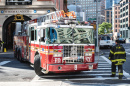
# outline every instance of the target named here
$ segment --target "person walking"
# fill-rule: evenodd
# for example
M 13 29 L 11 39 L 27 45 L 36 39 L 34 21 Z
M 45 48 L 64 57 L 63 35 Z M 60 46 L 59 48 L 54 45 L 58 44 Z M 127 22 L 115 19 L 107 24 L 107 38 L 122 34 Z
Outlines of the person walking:
M 123 46 L 119 44 L 119 40 L 117 40 L 115 41 L 116 45 L 112 47 L 111 51 L 110 49 L 109 60 L 111 60 L 112 64 L 111 66 L 112 70 L 111 69 L 112 73 L 111 77 L 115 77 L 116 73 L 116 66 L 118 66 L 118 70 L 119 76 L 118 75 L 119 79 L 122 79 L 123 75 L 123 67 L 122 66 L 123 64 L 126 60 L 126 54 L 125 50 Z
M 1 50 L 2 44 L 5 42 L 1 41 L 1 38 L 0 37 L 0 52 Z

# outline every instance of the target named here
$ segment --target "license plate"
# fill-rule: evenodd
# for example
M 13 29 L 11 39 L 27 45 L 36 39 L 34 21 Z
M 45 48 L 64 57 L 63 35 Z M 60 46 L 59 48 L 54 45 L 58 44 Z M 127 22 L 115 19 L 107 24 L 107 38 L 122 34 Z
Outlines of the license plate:
M 89 65 L 89 69 L 93 69 L 93 65 Z

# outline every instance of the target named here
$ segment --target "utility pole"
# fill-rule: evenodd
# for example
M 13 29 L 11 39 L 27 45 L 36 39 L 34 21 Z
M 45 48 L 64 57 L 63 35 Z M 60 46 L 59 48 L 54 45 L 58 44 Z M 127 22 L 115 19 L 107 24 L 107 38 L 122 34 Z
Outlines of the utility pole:
M 97 41 L 96 52 L 99 52 L 99 48 L 98 41 L 98 0 L 96 0 L 96 21 L 97 19 L 96 24 L 96 37 Z

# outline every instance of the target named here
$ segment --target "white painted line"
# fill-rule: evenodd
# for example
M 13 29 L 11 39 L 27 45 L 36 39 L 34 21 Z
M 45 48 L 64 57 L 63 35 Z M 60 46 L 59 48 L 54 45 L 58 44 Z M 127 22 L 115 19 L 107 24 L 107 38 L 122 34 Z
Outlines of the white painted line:
M 130 55 L 130 53 L 126 52 L 126 54 Z
M 109 64 L 99 64 L 98 62 L 98 66 L 112 66 Z
M 110 68 L 96 68 L 99 69 L 112 69 Z
M 90 73 L 96 72 L 94 73 L 98 72 L 96 73 L 100 72 L 99 73 L 103 72 L 101 73 L 108 72 L 112 72 L 110 71 L 82 71 L 85 72 L 92 72 Z
M 123 70 L 123 75 L 128 79 L 130 79 L 130 74 L 128 73 Z M 111 61 L 107 58 L 105 56 L 101 56 L 102 58 L 106 60 L 110 65 L 111 63 Z
M 97 62 L 100 64 L 109 64 L 106 62 Z
M 2 61 L 1 63 L 0 61 L 0 66 L 4 65 L 12 61 Z
M 105 60 L 110 64 L 111 64 L 111 61 L 104 56 L 100 56 Z
M 60 81 L 58 80 L 62 81 L 60 80 L 64 81 L 68 81 L 73 80 L 77 81 L 86 80 L 104 80 L 108 79 L 106 80 L 110 79 L 115 80 L 113 79 L 118 79 L 118 77 L 105 77 L 105 78 L 100 76 L 99 77 L 91 78 L 80 78 L 68 79 L 55 79 L 51 80 L 49 79 L 37 80 L 34 81 L 38 81 L 42 81 L 40 82 L 49 81 Z
M 32 80 L 31 82 L 32 82 L 39 79 L 40 78 L 37 74 Z
M 98 66 L 99 69 L 100 67 L 102 68 L 106 67 L 104 68 L 110 68 L 112 66 Z

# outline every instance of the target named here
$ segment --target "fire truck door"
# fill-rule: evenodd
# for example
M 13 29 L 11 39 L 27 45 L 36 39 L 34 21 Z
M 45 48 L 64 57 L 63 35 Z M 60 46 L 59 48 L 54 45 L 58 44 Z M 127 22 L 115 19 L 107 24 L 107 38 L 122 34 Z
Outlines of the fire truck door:
M 40 54 L 41 60 L 41 67 L 46 68 L 46 57 L 47 57 L 45 53 L 42 52 L 45 52 L 46 48 L 45 39 L 45 29 L 41 28 L 39 29 L 38 30 L 39 38 L 38 36 L 39 41 L 38 39 L 39 43 Z

